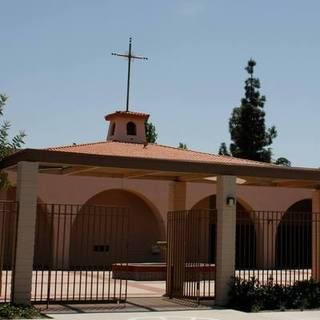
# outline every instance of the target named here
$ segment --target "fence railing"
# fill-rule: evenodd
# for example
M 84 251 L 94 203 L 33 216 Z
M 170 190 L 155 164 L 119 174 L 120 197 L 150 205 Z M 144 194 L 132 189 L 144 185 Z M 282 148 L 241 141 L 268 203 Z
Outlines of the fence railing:
M 129 209 L 116 207 L 56 204 L 38 204 L 35 241 L 34 268 L 32 282 L 32 301 L 121 301 L 126 300 L 127 292 L 127 280 L 114 279 L 112 273 L 112 263 L 127 263 L 127 242 Z
M 215 267 L 214 263 L 215 259 L 215 230 L 214 230 L 216 214 L 214 210 L 198 209 L 200 210 L 191 210 L 168 212 L 168 228 L 167 235 L 168 245 L 167 268 L 169 275 L 167 279 L 167 294 L 172 297 L 185 298 L 194 300 L 209 299 L 214 297 L 215 293 Z
M 284 212 L 276 211 L 245 211 L 237 219 L 236 271 L 235 275 L 243 279 L 256 278 L 262 283 L 271 282 L 284 285 L 290 285 L 297 281 L 305 280 L 317 277 L 317 270 L 320 266 L 316 264 L 320 257 L 320 213 L 312 212 L 296 212 L 288 211 Z
M 127 296 L 127 280 L 113 279 L 112 272 L 112 263 L 127 264 L 128 248 L 129 209 L 117 207 L 71 205 L 61 204 L 38 204 L 37 209 L 32 296 L 32 301 L 97 301 L 116 301 L 125 300 Z M 290 285 L 297 281 L 313 278 L 320 281 L 320 213 L 314 212 L 286 211 L 245 211 L 237 212 L 236 227 L 236 247 L 235 276 L 245 279 L 256 278 L 262 283 L 271 282 L 284 285 Z M 216 252 L 216 210 L 192 210 L 186 211 L 172 212 L 168 214 L 168 271 L 178 261 L 181 267 L 170 273 L 183 283 L 182 296 L 200 299 L 214 296 Z M 18 204 L 14 202 L 0 201 L 0 302 L 10 302 L 15 256 L 15 244 L 17 232 Z M 172 242 L 179 251 L 169 251 Z
M 15 202 L 4 201 L 0 201 L 0 302 L 11 302 L 11 292 L 13 277 L 12 275 L 13 273 L 15 258 L 15 246 L 17 230 L 18 212 L 18 204 Z
M 307 280 L 313 278 L 320 281 L 320 213 L 313 212 L 289 211 L 284 212 L 276 211 L 238 211 L 236 219 L 236 235 L 235 276 L 248 280 L 254 276 L 261 283 L 270 283 L 288 286 L 297 281 Z M 216 254 L 217 212 L 213 210 L 204 210 L 177 211 L 168 213 L 168 271 L 171 267 L 170 274 L 179 280 L 168 279 L 170 285 L 174 284 L 177 288 L 181 287 L 181 292 L 177 291 L 179 296 L 198 298 L 214 295 L 214 289 Z M 206 274 L 209 278 L 203 278 L 203 270 L 210 271 Z

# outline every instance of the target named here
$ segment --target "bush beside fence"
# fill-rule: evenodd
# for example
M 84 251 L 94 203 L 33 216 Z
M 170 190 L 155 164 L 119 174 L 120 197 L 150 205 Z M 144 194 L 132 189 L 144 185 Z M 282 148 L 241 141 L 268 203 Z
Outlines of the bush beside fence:
M 274 284 L 272 279 L 269 279 L 268 284 L 261 284 L 256 278 L 252 277 L 251 279 L 247 280 L 236 278 L 232 281 L 229 296 L 229 307 L 243 311 L 254 312 L 262 310 L 273 310 L 300 309 L 300 310 L 316 308 L 320 308 L 320 282 L 314 281 L 315 280 L 296 281 L 292 286 L 286 286 L 278 284 Z

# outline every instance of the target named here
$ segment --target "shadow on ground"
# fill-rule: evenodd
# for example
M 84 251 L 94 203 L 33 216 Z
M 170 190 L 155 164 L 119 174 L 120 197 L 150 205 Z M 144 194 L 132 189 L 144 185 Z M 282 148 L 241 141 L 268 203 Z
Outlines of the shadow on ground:
M 206 310 L 214 308 L 214 301 L 202 301 L 199 303 L 192 301 L 175 299 L 171 299 L 163 297 L 141 297 L 137 298 L 131 298 L 125 303 L 87 303 L 57 304 L 51 304 L 47 305 L 39 304 L 34 305 L 45 314 L 72 314 L 87 313 L 132 312 L 143 312 L 150 311 L 154 312 L 161 311 L 173 311 L 196 310 Z

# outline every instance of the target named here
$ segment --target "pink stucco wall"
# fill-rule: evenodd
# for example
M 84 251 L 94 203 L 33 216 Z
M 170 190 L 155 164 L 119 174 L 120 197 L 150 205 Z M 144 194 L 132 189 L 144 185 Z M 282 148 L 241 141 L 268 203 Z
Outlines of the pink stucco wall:
M 39 179 L 38 196 L 43 202 L 50 203 L 83 204 L 95 195 L 103 191 L 113 189 L 120 189 L 130 191 L 144 199 L 158 217 L 161 217 L 165 223 L 167 213 L 171 208 L 172 197 L 170 195 L 172 182 L 143 180 L 85 177 L 63 176 L 43 174 L 39 174 Z M 286 188 L 242 186 L 238 184 L 237 193 L 237 197 L 246 208 L 253 210 L 270 210 L 285 211 L 294 203 L 300 200 L 308 198 L 312 198 L 313 191 L 309 189 Z M 199 201 L 208 196 L 216 193 L 216 185 L 205 183 L 187 183 L 186 209 L 190 209 Z M 10 178 L 12 184 L 15 185 L 15 174 L 11 173 Z

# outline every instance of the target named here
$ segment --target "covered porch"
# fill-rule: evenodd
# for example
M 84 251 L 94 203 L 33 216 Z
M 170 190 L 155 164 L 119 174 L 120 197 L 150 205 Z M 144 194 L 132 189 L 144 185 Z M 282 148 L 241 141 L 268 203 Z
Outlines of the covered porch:
M 33 258 L 35 253 L 37 240 L 35 232 L 37 217 L 37 189 L 38 175 L 43 173 L 61 176 L 87 176 L 105 178 L 137 179 L 161 181 L 169 181 L 171 186 L 170 199 L 170 207 L 171 215 L 181 215 L 186 217 L 192 215 L 192 211 L 186 209 L 188 184 L 201 182 L 216 186 L 216 248 L 209 249 L 215 251 L 215 291 L 216 303 L 222 305 L 226 303 L 230 280 L 236 273 L 236 211 L 237 185 L 307 188 L 313 189 L 312 212 L 320 212 L 320 171 L 315 169 L 288 168 L 267 164 L 263 164 L 231 158 L 229 162 L 224 159 L 189 156 L 185 153 L 174 159 L 169 156 L 148 156 L 144 153 L 127 157 L 122 155 L 93 153 L 75 151 L 25 149 L 3 160 L 1 164 L 2 169 L 17 171 L 17 198 L 19 217 L 17 224 L 16 248 L 12 278 L 12 298 L 15 303 L 29 304 L 32 299 L 32 288 Z M 188 221 L 183 216 L 172 234 L 168 228 L 166 293 L 175 297 L 183 297 L 183 289 L 186 282 L 184 270 L 185 266 L 185 231 Z M 274 268 L 274 256 L 270 255 L 270 240 L 277 224 L 269 219 L 267 223 L 261 221 L 264 232 L 258 234 L 264 235 L 256 243 L 256 252 L 260 253 L 258 260 L 261 267 L 270 270 Z M 312 215 L 312 265 L 310 277 L 320 280 L 320 224 L 318 216 Z M 72 219 L 66 217 L 56 234 L 61 237 L 70 238 L 66 231 Z M 63 248 L 56 242 L 56 259 L 67 259 L 64 255 L 73 244 L 69 244 Z M 127 225 L 123 223 L 120 235 L 125 238 Z M 99 282 L 93 290 L 99 291 Z M 109 248 L 101 247 L 96 250 L 106 250 Z M 70 217 L 67 210 L 64 215 Z M 193 237 L 198 237 L 197 233 L 193 233 Z M 122 213 L 125 208 L 118 208 Z M 52 223 L 57 230 L 57 223 Z

